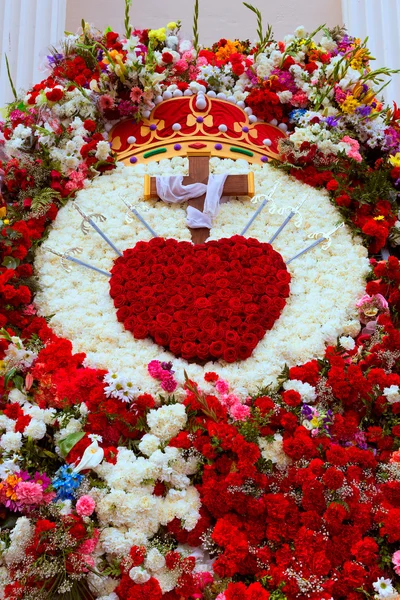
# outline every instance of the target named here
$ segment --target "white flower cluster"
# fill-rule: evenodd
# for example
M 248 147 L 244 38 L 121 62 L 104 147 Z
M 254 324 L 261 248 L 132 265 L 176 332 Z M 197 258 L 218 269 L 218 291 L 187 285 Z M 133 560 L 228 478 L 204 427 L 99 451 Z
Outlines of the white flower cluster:
M 47 429 L 47 425 L 53 424 L 56 418 L 56 413 L 55 409 L 42 409 L 38 406 L 30 403 L 26 395 L 17 389 L 13 389 L 9 394 L 9 398 L 10 402 L 16 402 L 20 404 L 25 415 L 29 415 L 31 419 L 24 429 L 22 433 L 15 430 L 16 421 L 7 417 L 6 415 L 0 415 L 0 448 L 7 454 L 11 454 L 18 451 L 21 447 L 23 443 L 23 438 L 29 437 L 35 440 L 41 439 L 45 436 Z M 0 478 L 6 477 L 8 473 L 17 470 L 18 457 L 11 457 L 10 460 L 4 461 L 0 466 Z
M 234 388 L 252 389 L 274 383 L 285 365 L 292 366 L 323 355 L 326 343 L 334 345 L 341 334 L 355 336 L 360 328 L 355 304 L 364 292 L 364 278 L 369 268 L 365 248 L 343 228 L 336 232 L 328 249 L 319 246 L 289 265 L 292 277 L 290 295 L 280 318 L 260 342 L 248 360 L 231 364 L 209 363 L 204 366 L 190 364 L 159 347 L 151 339 L 137 340 L 117 320 L 107 278 L 77 266 L 60 276 L 59 259 L 41 249 L 37 252 L 35 266 L 41 289 L 36 296 L 35 302 L 41 315 L 54 314 L 51 324 L 57 334 L 72 340 L 74 352 L 86 352 L 88 365 L 117 373 L 142 391 L 157 393 L 159 383 L 148 375 L 147 366 L 151 360 L 171 361 L 178 383 L 183 384 L 184 369 L 192 380 L 201 380 L 205 371 L 215 371 Z M 168 205 L 156 200 L 143 201 L 143 175 L 182 174 L 187 172 L 187 159 L 177 158 L 132 167 L 120 165 L 115 171 L 97 178 L 90 186 L 78 193 L 77 202 L 85 212 L 102 212 L 107 218 L 102 228 L 121 251 L 133 247 L 138 240 L 149 240 L 149 234 L 138 220 L 125 220 L 126 209 L 121 198 L 130 202 L 160 236 L 190 241 L 184 205 Z M 256 194 L 267 194 L 275 187 L 271 209 L 266 208 L 254 222 L 248 232 L 248 236 L 267 242 L 280 225 L 291 207 L 295 207 L 303 200 L 301 228 L 297 228 L 294 218 L 274 242 L 274 248 L 288 259 L 310 244 L 309 234 L 332 231 L 338 222 L 338 215 L 326 192 L 309 187 L 268 166 L 249 166 L 245 160 L 222 160 L 213 157 L 210 162 L 212 173 L 243 173 L 251 169 L 255 172 Z M 70 204 L 61 209 L 49 235 L 49 246 L 64 252 L 73 245 L 82 247 L 84 260 L 106 271 L 111 270 L 116 255 L 93 230 L 86 237 L 80 230 L 80 217 Z M 223 203 L 211 231 L 211 239 L 229 237 L 240 232 L 258 206 L 243 198 Z
M 116 466 L 105 462 L 95 468 L 96 473 L 106 482 L 109 492 L 101 494 L 96 507 L 97 515 L 103 528 L 101 539 L 102 548 L 105 552 L 118 555 L 128 552 L 131 546 L 137 544 L 145 544 L 157 531 L 160 525 L 166 525 L 175 518 L 180 518 L 185 529 L 190 530 L 194 528 L 199 518 L 200 498 L 196 488 L 191 485 L 189 476 L 195 473 L 198 465 L 195 458 L 184 458 L 180 449 L 167 446 L 162 451 L 161 446 L 180 431 L 186 424 L 185 408 L 179 403 L 150 411 L 147 420 L 151 431 L 142 438 L 139 449 L 145 456 L 136 456 L 133 451 L 123 447 L 118 448 L 118 454 Z M 164 496 L 157 496 L 153 494 L 156 482 L 166 483 L 168 490 Z
M 303 383 L 302 381 L 294 379 L 295 380 L 289 380 L 284 382 L 283 387 L 286 390 L 293 390 L 299 393 L 302 398 L 303 403 L 311 403 L 315 402 L 316 398 L 316 392 L 314 387 L 307 383 Z
M 4 365 L 0 371 L 7 372 L 13 368 L 24 371 L 30 367 L 37 358 L 37 354 L 30 350 L 26 349 L 22 341 L 19 337 L 13 336 L 10 343 L 5 352 L 4 360 Z
M 267 438 L 258 438 L 258 444 L 260 448 L 262 457 L 266 460 L 271 461 L 279 470 L 283 470 L 291 464 L 291 460 L 285 453 L 283 449 L 283 439 L 282 434 L 276 433 L 271 441 Z
M 104 390 L 107 397 L 111 397 L 119 399 L 124 402 L 128 402 L 132 400 L 137 393 L 138 389 L 133 383 L 133 382 L 122 376 L 117 373 L 108 373 L 104 378 L 104 382 L 107 384 Z

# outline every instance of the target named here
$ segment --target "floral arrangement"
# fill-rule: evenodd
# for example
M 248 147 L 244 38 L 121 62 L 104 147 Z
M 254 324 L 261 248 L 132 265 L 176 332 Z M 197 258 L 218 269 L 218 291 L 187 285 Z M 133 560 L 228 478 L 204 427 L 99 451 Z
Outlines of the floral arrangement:
M 281 256 L 267 244 L 262 244 L 257 240 L 238 236 L 194 246 L 189 242 L 178 242 L 173 239 L 154 238 L 148 242 L 139 242 L 115 261 L 110 282 L 110 293 L 117 311 L 117 319 L 139 340 L 150 335 L 158 345 L 162 346 L 186 360 L 209 361 L 222 357 L 225 362 L 230 363 L 249 358 L 257 344 L 272 327 L 284 308 L 289 291 L 290 275 Z M 149 286 L 138 285 L 144 278 Z
M 360 235 L 372 254 L 398 240 L 396 187 L 400 181 L 399 114 L 379 101 L 380 76 L 391 74 L 387 68 L 373 71 L 367 46 L 339 30 L 324 30 L 320 42 L 300 28 L 282 42 L 274 42 L 270 29 L 264 34 L 260 12 L 247 4 L 257 14 L 259 39 L 257 42 L 221 40 L 211 48 L 200 48 L 197 28 L 197 1 L 193 41 L 180 40 L 178 22 L 158 30 L 133 30 L 127 0 L 124 35 L 97 31 L 85 24 L 80 35 L 67 37 L 62 46 L 49 56 L 49 76 L 11 104 L 1 134 L 5 158 L 2 165 L 0 351 L 1 350 L 0 463 L 0 596 L 6 600 L 360 600 L 364 598 L 399 598 L 400 584 L 400 266 L 397 258 L 391 255 L 386 262 L 372 257 L 366 286 L 359 283 L 365 274 L 365 256 L 342 230 L 339 239 L 354 249 L 349 265 L 339 254 L 323 264 L 313 290 L 318 298 L 324 278 L 335 279 L 325 267 L 335 262 L 343 269 L 344 288 L 335 295 L 353 297 L 353 313 L 358 314 L 359 326 L 348 325 L 344 312 L 322 334 L 327 342 L 317 356 L 291 362 L 270 385 L 248 385 L 240 390 L 237 382 L 252 358 L 230 364 L 233 386 L 216 362 L 215 369 L 187 363 L 186 377 L 160 355 L 139 366 L 153 383 L 146 390 L 120 372 L 97 367 L 83 352 L 74 352 L 71 340 L 54 332 L 51 316 L 38 314 L 37 270 L 44 272 L 44 241 L 64 225 L 75 195 L 89 193 L 99 182 L 109 185 L 123 173 L 107 141 L 114 122 L 126 117 L 145 119 L 156 103 L 173 96 L 202 92 L 232 97 L 257 117 L 277 123 L 289 136 L 282 143 L 281 172 L 268 165 L 255 172 L 261 181 L 273 175 L 306 190 L 305 184 L 326 188 L 325 193 L 310 188 L 311 205 L 338 218 L 339 211 L 353 232 Z M 265 252 L 277 267 L 288 310 L 292 297 L 309 281 L 293 277 L 288 297 L 289 272 L 271 250 Z M 257 240 L 235 238 L 226 245 L 245 261 L 246 251 L 264 248 L 264 238 L 254 229 Z M 116 267 L 139 268 L 124 245 L 124 258 L 117 263 L 111 280 L 111 290 L 126 280 Z M 182 256 L 182 214 L 174 244 L 174 266 Z M 234 223 L 218 223 L 214 235 L 234 235 Z M 136 240 L 135 254 L 145 253 L 142 237 Z M 312 271 L 323 252 L 302 269 Z M 355 279 L 345 278 L 354 263 Z M 300 331 L 301 317 L 291 330 Z

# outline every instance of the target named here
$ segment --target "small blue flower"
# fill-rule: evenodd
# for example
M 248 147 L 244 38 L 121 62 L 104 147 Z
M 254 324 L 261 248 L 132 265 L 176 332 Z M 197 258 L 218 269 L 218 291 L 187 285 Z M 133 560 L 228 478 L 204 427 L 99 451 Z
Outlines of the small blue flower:
M 83 479 L 83 475 L 73 472 L 69 465 L 64 465 L 60 467 L 56 473 L 56 476 L 52 483 L 53 488 L 57 491 L 57 495 L 56 500 L 73 500 L 75 496 L 74 497 L 74 492 L 80 485 Z
M 300 109 L 296 109 L 292 110 L 289 114 L 289 117 L 291 122 L 298 122 L 303 115 L 307 112 L 306 109 L 302 109 L 298 108 Z

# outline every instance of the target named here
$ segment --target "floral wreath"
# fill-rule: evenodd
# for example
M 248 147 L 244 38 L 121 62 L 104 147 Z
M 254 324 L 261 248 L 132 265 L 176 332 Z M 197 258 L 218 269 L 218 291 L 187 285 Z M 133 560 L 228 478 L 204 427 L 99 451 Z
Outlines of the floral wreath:
M 195 5 L 194 42 L 179 39 L 179 22 L 157 30 L 133 30 L 126 1 L 125 36 L 109 30 L 100 33 L 86 24 L 78 36 L 69 35 L 49 59 L 49 77 L 10 104 L 2 130 L 2 172 L 0 314 L 2 363 L 0 428 L 1 592 L 4 599 L 76 598 L 110 600 L 203 598 L 207 600 L 399 598 L 400 587 L 400 416 L 399 260 L 393 255 L 382 261 L 375 256 L 386 244 L 394 247 L 399 238 L 396 198 L 400 177 L 399 110 L 386 107 L 379 99 L 381 76 L 392 74 L 389 69 L 370 70 L 368 47 L 339 29 L 324 30 L 318 43 L 300 27 L 282 42 L 274 42 L 270 28 L 264 33 L 260 11 L 246 4 L 258 17 L 258 42 L 221 40 L 208 49 L 198 44 L 198 1 Z M 107 139 L 112 127 L 123 118 L 147 119 L 157 98 L 189 91 L 233 96 L 261 119 L 288 131 L 280 147 L 282 161 L 273 164 L 302 182 L 329 190 L 331 201 L 350 228 L 363 238 L 371 256 L 365 295 L 356 303 L 362 328 L 356 337 L 342 336 L 326 348 L 323 358 L 285 369 L 275 384 L 241 399 L 215 371 L 204 372 L 204 382 L 188 378 L 179 386 L 170 363 L 153 359 L 147 367 L 150 377 L 159 383 L 159 394 L 137 393 L 118 374 L 86 366 L 84 353 L 73 353 L 71 342 L 54 334 L 50 318 L 39 317 L 33 299 L 37 284 L 33 264 L 35 252 L 45 241 L 60 209 L 97 176 L 116 168 L 116 158 Z

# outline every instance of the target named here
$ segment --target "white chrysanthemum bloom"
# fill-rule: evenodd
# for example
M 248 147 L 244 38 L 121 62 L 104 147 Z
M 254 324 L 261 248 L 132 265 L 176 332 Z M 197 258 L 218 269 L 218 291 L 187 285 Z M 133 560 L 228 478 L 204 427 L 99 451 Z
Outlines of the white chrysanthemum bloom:
M 33 536 L 34 532 L 34 527 L 31 525 L 31 520 L 24 516 L 17 519 L 16 523 L 10 534 L 10 539 L 11 543 L 8 549 L 4 553 L 5 562 L 8 566 L 21 561 L 25 558 L 25 549 Z
M 160 444 L 160 439 L 156 436 L 152 434 L 145 434 L 140 441 L 138 447 L 140 451 L 146 456 L 150 456 L 159 448 Z
M 45 435 L 47 430 L 46 425 L 43 421 L 35 420 L 37 419 L 32 419 L 29 424 L 25 428 L 23 434 L 26 437 L 30 437 L 36 440 L 42 439 Z
M 185 427 L 187 420 L 187 416 L 185 406 L 181 404 L 174 404 L 160 407 L 159 409 L 151 409 L 147 416 L 147 422 L 153 435 L 157 436 L 162 441 L 167 441 L 175 436 Z
M 282 435 L 278 433 L 274 435 L 272 442 L 265 438 L 258 438 L 258 444 L 260 448 L 262 456 L 265 460 L 269 460 L 276 465 L 278 469 L 283 469 L 291 464 L 291 459 L 284 453 L 283 446 L 283 439 Z
M 97 597 L 97 600 L 119 600 L 119 597 L 113 592 L 111 592 L 111 593 L 105 596 L 104 595 L 100 596 Z
M 349 336 L 342 336 L 339 338 L 339 342 L 342 347 L 343 348 L 348 351 L 354 350 L 355 346 L 355 342 L 353 338 Z
M 301 395 L 303 403 L 311 403 L 315 402 L 316 398 L 316 392 L 314 387 L 307 383 L 304 383 L 299 380 L 289 380 L 283 383 L 283 388 L 286 390 L 295 390 Z
M 22 445 L 22 434 L 19 432 L 15 432 L 9 431 L 1 436 L 0 441 L 0 447 L 4 449 L 7 452 L 14 452 L 20 449 Z
M 384 388 L 383 393 L 389 403 L 392 404 L 399 402 L 400 402 L 400 390 L 398 385 L 391 385 L 390 387 Z
M 151 571 L 156 572 L 162 569 L 166 565 L 164 555 L 159 552 L 158 548 L 151 548 L 147 553 L 146 558 L 144 564 L 145 568 Z

